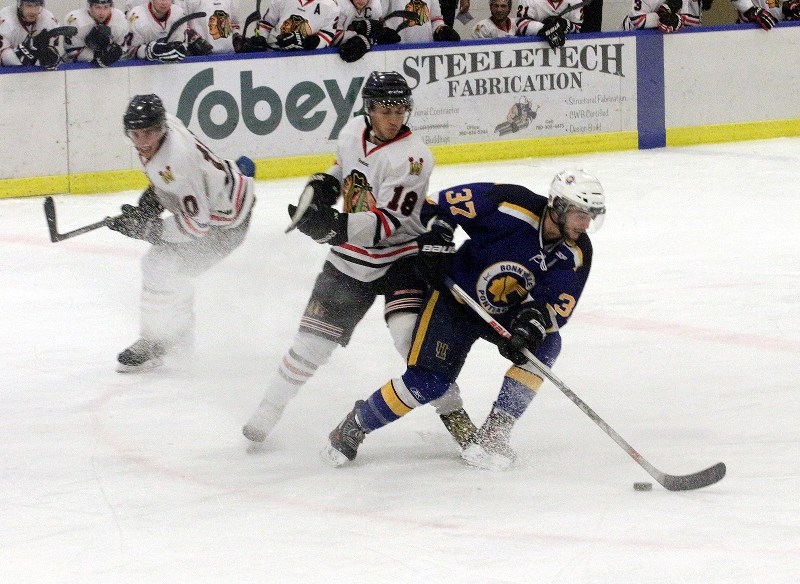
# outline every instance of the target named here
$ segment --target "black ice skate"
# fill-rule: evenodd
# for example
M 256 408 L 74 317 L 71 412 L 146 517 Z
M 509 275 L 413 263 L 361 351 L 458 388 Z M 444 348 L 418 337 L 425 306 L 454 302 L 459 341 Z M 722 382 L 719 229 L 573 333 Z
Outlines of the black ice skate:
M 355 459 L 358 448 L 363 441 L 366 433 L 357 420 L 356 415 L 356 411 L 365 401 L 360 400 L 355 403 L 354 408 L 330 434 L 329 439 L 330 443 L 320 453 L 321 458 L 328 464 L 335 467 L 341 466 Z
M 118 363 L 117 368 L 117 372 L 126 373 L 146 371 L 163 365 L 163 358 L 166 353 L 166 349 L 164 344 L 144 339 L 139 339 L 132 345 L 119 354 L 117 358 Z

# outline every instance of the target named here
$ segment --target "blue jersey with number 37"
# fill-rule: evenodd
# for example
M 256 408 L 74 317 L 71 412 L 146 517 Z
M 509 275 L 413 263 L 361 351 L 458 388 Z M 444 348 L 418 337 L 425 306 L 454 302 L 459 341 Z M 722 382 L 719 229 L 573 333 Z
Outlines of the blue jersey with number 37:
M 460 226 L 469 237 L 456 252 L 451 273 L 454 281 L 463 288 L 500 322 L 507 326 L 522 304 L 531 302 L 550 317 L 550 331 L 558 330 L 570 318 L 584 287 L 591 267 L 592 247 L 588 236 L 582 233 L 576 241 L 563 238 L 547 242 L 543 241 L 541 229 L 547 209 L 547 198 L 518 185 L 487 183 L 470 183 L 449 188 L 429 197 L 421 214 L 424 224 L 435 215 L 453 225 Z

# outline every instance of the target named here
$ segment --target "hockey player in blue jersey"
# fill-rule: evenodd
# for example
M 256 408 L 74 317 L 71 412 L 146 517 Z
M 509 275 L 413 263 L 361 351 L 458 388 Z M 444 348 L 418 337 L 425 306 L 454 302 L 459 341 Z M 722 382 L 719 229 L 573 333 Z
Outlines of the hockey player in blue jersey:
M 573 312 L 586 282 L 592 262 L 592 247 L 587 233 L 598 229 L 605 216 L 605 195 L 597 178 L 582 170 L 561 171 L 553 180 L 547 198 L 524 187 L 510 184 L 474 183 L 449 188 L 428 199 L 421 215 L 431 229 L 419 238 L 421 271 L 431 285 L 416 325 L 404 375 L 391 380 L 355 407 L 330 434 L 329 443 L 320 454 L 327 463 L 337 467 L 353 460 L 366 434 L 398 419 L 416 407 L 441 396 L 458 375 L 474 342 L 482 337 L 496 344 L 502 355 L 512 361 L 490 414 L 462 451 L 462 457 L 469 465 L 495 470 L 508 468 L 516 457 L 509 444 L 511 429 L 526 409 L 544 381 L 521 352 L 528 348 L 542 363 L 552 367 L 561 349 L 560 331 Z M 469 308 L 458 302 L 442 282 L 449 276 L 513 334 L 504 340 Z M 454 254 L 453 230 L 460 225 L 469 237 Z

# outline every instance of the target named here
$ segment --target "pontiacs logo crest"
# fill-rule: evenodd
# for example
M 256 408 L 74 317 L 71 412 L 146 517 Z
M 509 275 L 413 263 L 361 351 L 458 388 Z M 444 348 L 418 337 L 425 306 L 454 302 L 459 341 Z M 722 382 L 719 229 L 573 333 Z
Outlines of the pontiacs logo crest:
M 515 262 L 499 262 L 488 267 L 480 276 L 476 285 L 476 291 L 479 302 L 488 313 L 495 315 L 505 314 L 510 307 L 518 304 L 527 297 L 529 291 L 535 286 L 535 276 L 524 266 Z

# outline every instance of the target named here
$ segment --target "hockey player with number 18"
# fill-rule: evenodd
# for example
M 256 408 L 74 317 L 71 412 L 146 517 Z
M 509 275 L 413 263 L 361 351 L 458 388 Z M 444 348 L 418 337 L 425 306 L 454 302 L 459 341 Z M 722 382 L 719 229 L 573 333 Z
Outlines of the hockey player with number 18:
M 139 199 L 138 206 L 122 205 L 122 215 L 105 220 L 108 227 L 129 237 L 146 241 L 152 244 L 142 261 L 141 338 L 119 354 L 117 371 L 125 373 L 148 370 L 161 365 L 166 354 L 176 348 L 192 348 L 194 316 L 193 308 L 194 279 L 234 251 L 245 239 L 254 202 L 253 162 L 244 157 L 234 162 L 219 157 L 200 141 L 174 116 L 167 113 L 160 98 L 154 94 L 133 96 L 123 117 L 125 132 L 136 149 L 150 184 Z M 166 210 L 172 214 L 162 218 L 161 213 Z
M 501 389 L 489 415 L 461 454 L 469 465 L 492 470 L 506 470 L 516 457 L 509 443 L 512 426 L 522 416 L 544 380 L 521 351 L 527 349 L 548 366 L 552 366 L 561 349 L 560 331 L 572 314 L 584 288 L 592 262 L 592 246 L 586 232 L 599 226 L 605 214 L 605 197 L 598 179 L 582 170 L 560 172 L 552 181 L 548 198 L 521 186 L 510 184 L 476 183 L 459 185 L 439 192 L 422 210 L 422 219 L 434 219 L 433 237 L 427 254 L 424 247 L 420 258 L 427 278 L 431 285 L 415 328 L 405 374 L 390 381 L 363 401 L 357 401 L 355 407 L 330 434 L 328 446 L 321 453 L 325 462 L 338 467 L 354 459 L 365 435 L 395 421 L 413 409 L 442 395 L 457 377 L 474 342 L 482 337 L 498 345 L 500 353 L 514 364 L 505 374 Z M 467 306 L 456 300 L 444 283 L 448 276 L 511 333 L 510 339 L 502 338 Z M 440 252 L 452 243 L 452 233 L 460 225 L 470 237 L 453 256 Z
M 253 443 L 262 443 L 279 420 L 287 404 L 328 359 L 336 347 L 347 345 L 356 327 L 379 296 L 384 296 L 384 318 L 397 350 L 404 359 L 410 350 L 411 334 L 427 286 L 416 270 L 419 237 L 425 230 L 420 215 L 434 163 L 432 152 L 406 125 L 413 107 L 412 93 L 404 77 L 399 72 L 371 72 L 362 91 L 365 115 L 353 118 L 342 130 L 338 139 L 336 163 L 327 172 L 314 175 L 303 193 L 313 191 L 312 203 L 299 219 L 297 229 L 318 242 L 332 246 L 316 282 L 292 345 L 283 358 L 260 404 L 243 429 L 243 434 Z M 458 442 L 475 429 L 462 407 L 457 388 L 453 387 L 435 406 L 447 428 Z M 344 199 L 342 213 L 332 208 L 340 196 Z M 298 211 L 290 205 L 290 214 L 294 216 Z

